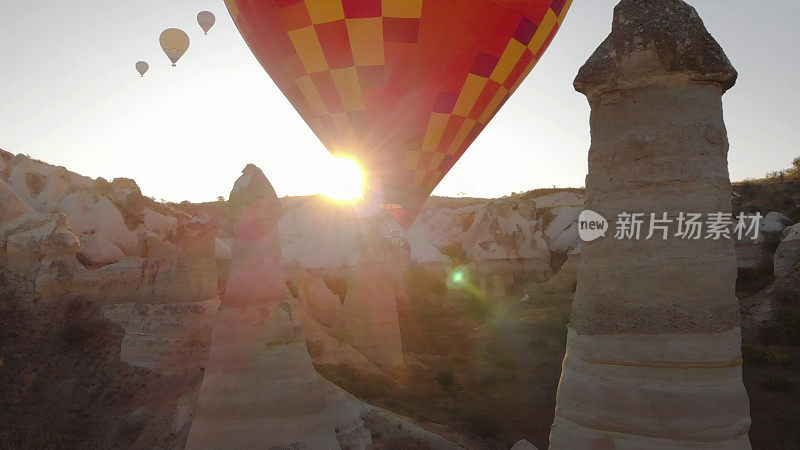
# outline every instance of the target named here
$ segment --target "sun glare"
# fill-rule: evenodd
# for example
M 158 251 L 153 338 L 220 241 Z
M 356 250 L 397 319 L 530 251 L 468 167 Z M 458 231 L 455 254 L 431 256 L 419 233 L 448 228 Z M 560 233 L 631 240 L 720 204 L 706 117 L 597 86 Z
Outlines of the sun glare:
M 350 201 L 363 198 L 362 190 L 363 180 L 361 169 L 355 161 L 345 158 L 337 157 L 332 160 L 330 165 L 326 170 L 326 175 L 321 194 L 332 199 L 340 201 Z

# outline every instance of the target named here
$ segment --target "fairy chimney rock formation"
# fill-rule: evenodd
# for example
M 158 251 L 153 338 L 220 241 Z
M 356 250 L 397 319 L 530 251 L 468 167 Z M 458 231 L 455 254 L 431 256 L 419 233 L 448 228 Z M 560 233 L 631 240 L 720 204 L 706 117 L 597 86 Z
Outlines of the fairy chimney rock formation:
M 648 86 L 668 84 L 666 81 L 706 83 L 720 87 L 723 93 L 734 86 L 738 75 L 720 46 L 707 30 L 695 9 L 681 0 L 622 0 L 615 8 L 611 33 L 592 55 L 580 70 L 574 82 L 575 89 L 589 97 L 590 103 L 600 95 L 620 90 L 628 90 Z
M 369 448 L 373 442 L 357 411 L 347 402 L 332 395 L 327 383 L 315 370 L 307 349 L 305 334 L 293 306 L 285 283 L 278 237 L 278 222 L 282 209 L 274 190 L 261 170 L 249 164 L 236 182 L 230 196 L 230 218 L 234 229 L 229 279 L 213 329 L 209 355 L 186 448 L 340 448 L 340 442 L 350 442 L 352 448 Z
M 233 242 L 231 248 L 231 259 L 226 290 L 223 300 L 223 306 L 266 306 L 280 300 L 285 287 L 284 277 L 281 265 L 281 254 L 278 231 L 278 224 L 281 214 L 281 206 L 274 189 L 262 171 L 253 164 L 248 164 L 243 171 L 241 177 L 236 181 L 229 198 L 230 218 L 233 228 Z
M 701 213 L 705 222 L 710 213 L 731 213 L 731 189 L 727 166 L 728 144 L 720 96 L 734 85 L 737 74 L 717 42 L 710 36 L 695 10 L 681 0 L 622 0 L 615 9 L 612 32 L 583 67 L 573 85 L 588 97 L 591 108 L 591 143 L 585 207 L 607 218 L 610 229 L 604 238 L 584 243 L 551 439 L 551 448 L 748 448 L 749 402 L 741 378 L 741 336 L 739 306 L 735 295 L 736 261 L 732 239 L 706 239 L 684 239 L 676 235 L 679 213 Z M 615 237 L 620 213 L 644 213 L 640 239 Z M 651 213 L 671 220 L 666 239 L 660 231 L 648 240 Z

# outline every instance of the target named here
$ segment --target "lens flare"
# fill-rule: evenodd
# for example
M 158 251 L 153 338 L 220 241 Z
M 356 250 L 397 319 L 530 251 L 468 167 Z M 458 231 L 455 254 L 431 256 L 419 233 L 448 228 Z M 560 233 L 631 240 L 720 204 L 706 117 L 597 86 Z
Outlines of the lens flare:
M 326 170 L 324 183 L 322 187 L 321 194 L 329 198 L 339 201 L 351 201 L 363 198 L 362 188 L 363 186 L 363 177 L 361 169 L 357 163 L 350 159 L 339 157 L 332 159 L 330 165 Z
M 450 289 L 456 290 L 471 289 L 471 284 L 470 280 L 469 271 L 467 267 L 463 266 L 457 266 L 452 269 L 446 279 L 446 286 Z

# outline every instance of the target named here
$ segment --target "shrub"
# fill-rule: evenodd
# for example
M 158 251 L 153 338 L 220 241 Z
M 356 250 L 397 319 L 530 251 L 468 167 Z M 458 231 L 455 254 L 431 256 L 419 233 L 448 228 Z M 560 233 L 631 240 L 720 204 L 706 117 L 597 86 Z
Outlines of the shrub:
M 794 391 L 794 386 L 792 382 L 786 378 L 780 377 L 774 377 L 762 383 L 762 387 L 767 390 L 786 393 Z
M 791 345 L 800 345 L 800 313 L 793 311 L 781 310 L 783 311 L 778 311 L 776 320 L 779 333 L 784 341 Z
M 443 370 L 436 373 L 435 379 L 438 385 L 444 389 L 448 389 L 452 388 L 455 384 L 455 378 L 453 372 L 450 370 Z
M 446 293 L 445 281 L 432 275 L 422 266 L 415 263 L 410 266 L 406 271 L 405 276 L 405 280 L 407 291 L 411 296 L 442 295 Z
M 67 345 L 71 347 L 81 347 L 101 334 L 105 331 L 105 324 L 99 321 L 89 321 L 70 325 L 69 325 L 59 331 L 59 335 L 62 341 Z
M 468 256 L 466 251 L 465 251 L 461 242 L 459 242 L 444 247 L 440 249 L 441 253 L 446 256 L 449 257 L 454 265 L 459 265 L 464 264 L 468 262 Z
M 480 324 L 485 323 L 490 318 L 492 309 L 490 302 L 471 292 L 464 290 L 453 293 L 454 298 L 456 305 L 461 312 L 470 319 Z
M 496 363 L 497 367 L 503 368 L 506 369 L 514 369 L 518 366 L 515 360 L 511 358 L 507 357 L 501 357 Z
M 784 353 L 777 350 L 769 349 L 764 349 L 749 345 L 744 345 L 742 348 L 742 355 L 745 362 L 752 363 L 757 363 L 772 364 L 784 366 L 790 365 L 794 363 L 794 357 L 790 354 Z
M 464 419 L 464 424 L 466 428 L 471 430 L 478 436 L 483 439 L 488 439 L 497 436 L 499 433 L 501 428 L 496 418 L 493 417 L 483 412 L 477 411 L 471 411 Z
M 750 295 L 757 293 L 764 289 L 774 281 L 772 261 L 771 260 L 752 268 L 739 268 L 736 284 L 736 291 Z

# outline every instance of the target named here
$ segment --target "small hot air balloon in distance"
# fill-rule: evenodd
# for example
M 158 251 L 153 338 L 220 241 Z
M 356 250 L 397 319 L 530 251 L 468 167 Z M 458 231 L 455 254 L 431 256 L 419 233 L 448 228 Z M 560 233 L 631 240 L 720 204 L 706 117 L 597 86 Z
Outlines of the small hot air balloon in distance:
M 136 70 L 139 72 L 142 77 L 143 77 L 145 73 L 149 70 L 149 65 L 147 62 L 143 61 L 138 61 L 135 65 Z
M 180 59 L 187 50 L 190 44 L 189 36 L 182 30 L 174 28 L 164 30 L 161 34 L 159 41 L 162 49 L 172 63 L 172 66 L 176 66 L 176 62 Z
M 198 23 L 201 27 L 206 35 L 208 32 L 214 25 L 215 23 L 215 18 L 214 14 L 208 11 L 203 11 L 197 14 L 197 19 Z
M 572 0 L 379 0 L 346 1 L 334 0 L 274 1 L 256 0 L 225 0 L 228 10 L 249 47 L 263 67 L 328 150 L 335 155 L 346 155 L 364 169 L 367 196 L 380 202 L 406 229 L 412 225 L 426 199 L 532 70 L 560 28 Z

